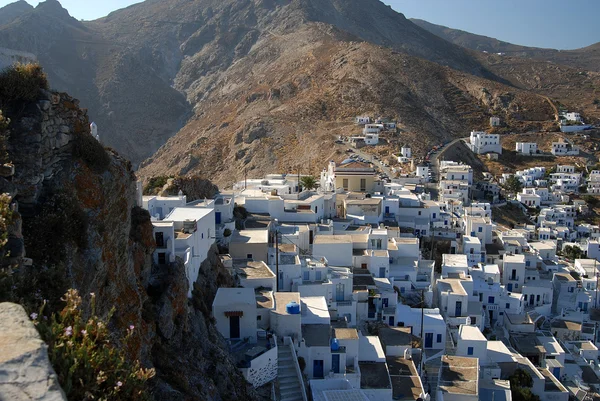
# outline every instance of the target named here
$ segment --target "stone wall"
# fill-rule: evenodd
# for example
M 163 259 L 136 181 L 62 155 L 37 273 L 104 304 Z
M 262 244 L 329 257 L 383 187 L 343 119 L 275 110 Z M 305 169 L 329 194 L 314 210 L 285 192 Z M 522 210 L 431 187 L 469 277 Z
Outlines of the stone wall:
M 78 108 L 79 101 L 63 93 L 54 93 L 47 91 L 41 91 L 39 101 L 28 105 L 24 111 L 24 117 L 18 120 L 13 119 L 10 128 L 11 133 L 8 150 L 12 160 L 16 161 L 16 169 L 13 181 L 17 188 L 21 209 L 26 213 L 38 200 L 43 190 L 45 184 L 62 171 L 71 166 L 73 162 L 72 153 L 72 145 L 77 131 L 85 131 L 89 126 L 87 111 Z
M 49 361 L 46 344 L 41 340 L 37 331 L 22 306 L 10 303 L 0 303 L 0 356 L 0 400 L 23 401 L 58 401 L 67 400 L 58 383 L 57 377 Z

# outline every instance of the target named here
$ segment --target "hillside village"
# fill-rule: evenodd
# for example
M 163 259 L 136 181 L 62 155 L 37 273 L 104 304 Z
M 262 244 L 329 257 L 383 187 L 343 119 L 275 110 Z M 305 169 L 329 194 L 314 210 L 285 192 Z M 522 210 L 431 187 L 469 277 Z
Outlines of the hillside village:
M 237 280 L 238 288 L 219 288 L 211 308 L 219 332 L 226 338 L 246 379 L 256 387 L 270 386 L 274 400 L 507 400 L 538 396 L 540 400 L 590 400 L 600 398 L 598 279 L 600 275 L 600 226 L 582 222 L 590 207 L 578 192 L 600 193 L 600 171 L 559 164 L 551 169 L 540 167 L 476 179 L 472 166 L 431 154 L 431 160 L 414 162 L 409 148 L 403 146 L 400 157 L 415 168 L 411 174 L 388 177 L 381 161 L 371 163 L 352 151 L 343 162 L 329 161 L 319 177 L 271 174 L 259 179 L 246 179 L 210 198 L 189 202 L 181 191 L 177 196 L 140 196 L 139 202 L 151 213 L 157 248 L 153 256 L 158 266 L 167 266 L 178 257 L 184 259 L 191 292 L 201 264 L 212 244 L 218 243 L 224 268 Z M 501 136 L 474 131 L 465 141 L 472 152 L 493 160 L 502 152 Z M 364 128 L 364 136 L 350 139 L 367 143 L 384 128 L 361 116 L 356 122 Z M 507 225 L 494 220 L 501 208 L 523 215 L 528 223 Z M 535 143 L 517 143 L 515 151 L 527 155 L 539 154 Z

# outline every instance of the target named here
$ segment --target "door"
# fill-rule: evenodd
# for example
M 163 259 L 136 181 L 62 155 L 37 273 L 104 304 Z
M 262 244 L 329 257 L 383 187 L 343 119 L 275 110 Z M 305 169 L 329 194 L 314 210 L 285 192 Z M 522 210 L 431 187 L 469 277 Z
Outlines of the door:
M 384 267 L 380 267 L 379 270 L 379 278 L 385 278 L 386 276 L 386 268 Z
M 215 221 L 217 225 L 220 224 L 221 224 L 221 212 L 215 212 Z
M 394 327 L 394 320 L 395 320 L 394 316 L 390 316 L 389 319 L 389 325 L 390 327 Z
M 332 369 L 334 373 L 340 373 L 340 356 L 339 354 L 335 354 L 333 355 L 332 356 Z
M 560 373 L 560 368 L 558 367 L 554 367 L 552 373 L 555 377 L 555 378 L 559 379 Z
M 166 253 L 163 252 L 158 254 L 158 263 L 159 265 L 163 265 L 166 264 Z
M 314 239 L 314 234 L 312 230 L 309 230 L 309 244 L 311 244 L 312 246 Z
M 323 360 L 314 360 L 313 365 L 313 377 L 316 378 L 320 378 L 320 379 L 324 378 L 324 365 Z
M 385 209 L 385 213 L 387 216 L 390 212 L 390 210 L 389 206 L 386 206 Z
M 433 344 L 433 333 L 426 333 L 425 336 L 425 348 L 432 348 Z
M 163 248 L 164 246 L 164 233 L 162 232 L 156 232 L 155 234 L 156 246 L 159 248 Z
M 345 284 L 339 283 L 336 286 L 336 301 L 344 301 Z
M 239 339 L 240 337 L 240 317 L 238 316 L 231 316 L 229 317 L 230 325 L 230 339 Z
M 513 287 L 512 283 L 508 283 L 507 285 L 507 289 L 510 293 L 512 291 Z
M 530 296 L 530 305 L 534 305 L 534 300 L 535 302 L 534 296 L 532 293 Z
M 457 301 L 455 307 L 455 317 L 459 317 L 462 316 L 462 301 Z

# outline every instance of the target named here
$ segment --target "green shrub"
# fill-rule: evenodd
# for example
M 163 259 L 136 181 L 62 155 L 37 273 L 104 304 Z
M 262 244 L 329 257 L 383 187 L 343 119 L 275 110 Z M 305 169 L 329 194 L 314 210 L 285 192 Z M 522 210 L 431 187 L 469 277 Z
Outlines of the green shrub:
M 169 178 L 170 177 L 164 176 L 156 176 L 158 177 L 153 177 L 149 179 L 148 183 L 145 187 L 143 191 L 144 195 L 155 195 L 166 185 Z
M 102 145 L 89 133 L 82 130 L 77 130 L 73 144 L 73 156 L 74 156 L 80 159 L 94 172 L 100 174 L 106 171 L 110 163 L 110 157 Z
M 223 235 L 224 237 L 228 237 L 231 236 L 232 233 L 230 229 L 226 228 L 224 231 Z
M 26 101 L 24 102 L 34 101 L 38 99 L 40 89 L 48 89 L 48 83 L 47 76 L 43 71 L 42 67 L 38 64 L 26 64 L 18 63 L 6 69 L 0 73 L 0 101 L 4 103 L 14 101 Z
M 111 340 L 107 325 L 113 313 L 104 319 L 95 315 L 95 297 L 92 293 L 90 318 L 86 319 L 81 308 L 81 298 L 76 290 L 70 289 L 62 299 L 66 304 L 62 312 L 53 314 L 50 318 L 44 317 L 44 307 L 38 313 L 31 316 L 42 338 L 48 345 L 49 357 L 68 399 L 77 400 L 149 400 L 145 382 L 155 375 L 154 369 L 142 369 L 138 360 L 132 363 L 127 360 L 125 350 L 135 328 L 131 325 L 122 339 L 123 348 L 117 348 Z

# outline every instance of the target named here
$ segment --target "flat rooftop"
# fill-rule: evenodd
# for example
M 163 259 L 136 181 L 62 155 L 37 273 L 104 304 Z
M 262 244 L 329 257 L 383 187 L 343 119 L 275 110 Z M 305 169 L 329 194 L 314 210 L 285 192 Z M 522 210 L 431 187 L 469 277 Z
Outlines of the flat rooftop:
M 331 330 L 329 324 L 301 324 L 302 332 L 302 337 L 308 347 L 330 347 L 330 332 Z
M 213 301 L 213 306 L 225 306 L 231 304 L 239 304 L 256 305 L 255 293 L 253 288 L 226 288 L 222 287 L 217 290 L 217 292 Z
M 461 295 L 467 295 L 465 290 L 461 283 L 462 279 L 454 279 L 449 278 L 445 279 L 438 279 L 438 287 L 442 291 L 449 291 L 456 294 Z
M 457 267 L 468 267 L 468 265 L 467 256 L 463 254 L 444 254 L 442 263 L 444 266 Z
M 575 322 L 559 319 L 555 320 L 551 320 L 551 327 L 553 328 L 557 328 L 566 329 L 574 331 L 581 331 L 582 327 L 581 323 Z
M 478 395 L 479 362 L 478 358 L 472 358 L 444 355 L 442 358 L 442 364 L 440 369 L 439 388 L 443 393 L 474 395 Z
M 269 267 L 262 261 L 250 261 L 234 259 L 233 266 L 237 274 L 248 279 L 275 278 L 275 275 Z
M 394 327 L 383 327 L 378 330 L 378 336 L 382 343 L 384 347 L 391 346 L 412 346 L 414 342 L 419 343 L 419 337 L 415 336 L 410 333 L 411 329 L 410 328 Z
M 182 222 L 186 220 L 193 220 L 198 221 L 212 213 L 213 213 L 213 209 L 208 208 L 188 207 L 175 207 L 163 220 Z
M 268 232 L 265 228 L 265 230 L 243 230 L 234 233 L 231 237 L 230 242 L 233 243 L 257 243 L 264 244 L 268 243 Z
M 359 362 L 359 367 L 361 374 L 361 389 L 390 389 L 391 387 L 387 365 L 385 362 Z
M 340 340 L 358 340 L 358 334 L 357 329 L 353 328 L 335 328 L 334 331 L 334 337 Z
M 273 293 L 275 304 L 275 313 L 282 315 L 288 315 L 286 306 L 288 303 L 295 302 L 299 305 L 301 304 L 300 292 L 276 292 Z
M 274 304 L 273 294 L 272 291 L 266 290 L 255 290 L 255 296 L 258 308 L 271 309 L 273 308 Z
M 343 243 L 347 243 L 352 244 L 352 237 L 349 235 L 324 235 L 320 234 L 316 236 L 314 240 L 314 244 L 322 244 Z
M 461 325 L 459 329 L 459 339 L 464 340 L 470 340 L 487 341 L 485 337 L 479 329 L 478 327 L 465 325 Z

